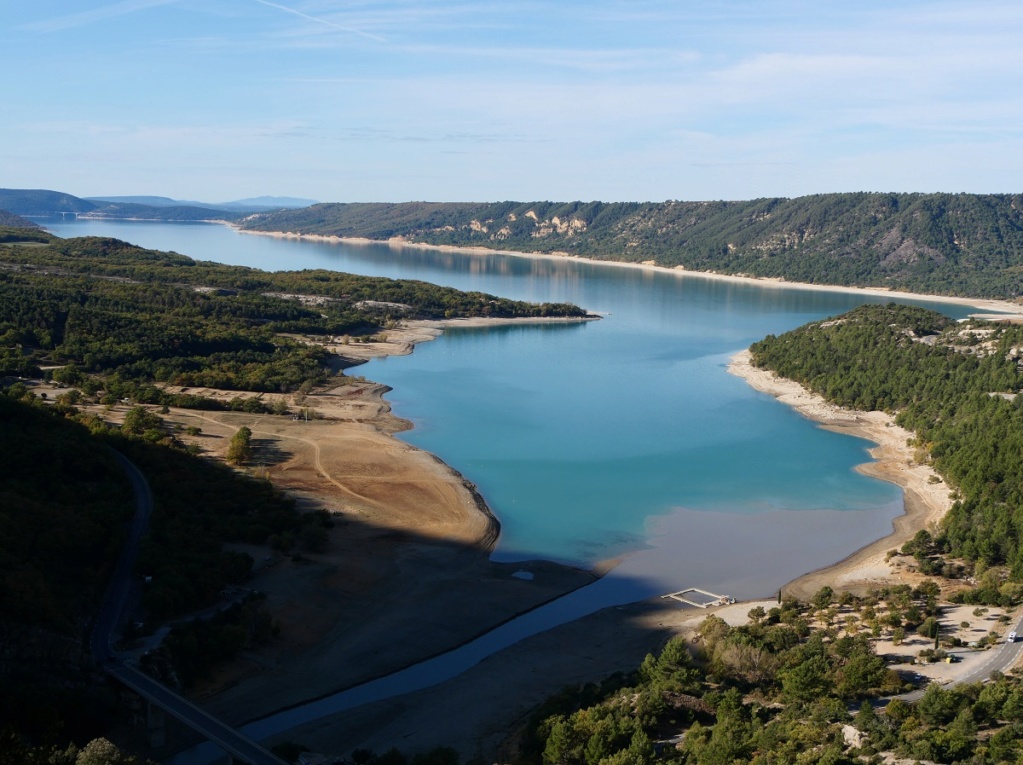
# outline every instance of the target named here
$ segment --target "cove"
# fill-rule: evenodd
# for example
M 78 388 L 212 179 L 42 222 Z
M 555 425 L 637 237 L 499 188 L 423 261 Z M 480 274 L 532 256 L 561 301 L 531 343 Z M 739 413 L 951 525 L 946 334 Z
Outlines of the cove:
M 407 356 L 377 360 L 354 371 L 394 388 L 389 397 L 397 414 L 413 421 L 415 427 L 400 437 L 435 454 L 475 482 L 503 525 L 496 560 L 547 559 L 587 567 L 615 558 L 621 563 L 599 581 L 506 623 L 466 645 L 402 671 L 253 723 L 244 730 L 260 738 L 339 711 L 440 683 L 517 641 L 601 609 L 692 586 L 743 598 L 769 596 L 794 576 L 835 561 L 887 533 L 903 506 L 899 489 L 851 470 L 866 459 L 867 442 L 825 431 L 726 372 L 728 357 L 757 339 L 882 298 L 709 280 L 692 274 L 647 271 L 569 260 L 442 252 L 375 245 L 356 246 L 242 235 L 223 226 L 83 221 L 46 224 L 59 236 L 106 235 L 203 259 L 272 270 L 323 268 L 399 278 L 413 278 L 520 299 L 574 302 L 605 317 L 585 324 L 518 326 L 450 331 Z M 913 300 L 953 316 L 965 316 L 971 308 Z M 215 755 L 200 748 L 181 755 L 175 762 L 203 762 Z
M 439 456 L 475 482 L 503 525 L 495 559 L 509 561 L 542 558 L 585 567 L 648 548 L 657 521 L 682 510 L 749 516 L 776 511 L 898 512 L 900 492 L 894 487 L 850 470 L 865 459 L 866 442 L 826 432 L 725 372 L 728 356 L 769 333 L 777 333 L 874 299 L 852 293 L 820 292 L 709 280 L 693 275 L 657 272 L 562 259 L 540 259 L 390 247 L 385 244 L 359 246 L 245 235 L 220 225 L 104 221 L 46 222 L 57 235 L 105 235 L 205 259 L 272 270 L 324 268 L 400 278 L 413 278 L 532 301 L 570 301 L 606 315 L 603 320 L 579 325 L 521 326 L 446 332 L 439 340 L 420 345 L 412 356 L 377 360 L 355 371 L 394 388 L 389 397 L 397 414 L 413 421 L 415 427 L 400 437 Z M 684 566 L 689 544 L 703 549 L 708 541 L 681 535 L 677 571 L 666 572 L 667 586 L 721 586 Z M 778 587 L 770 549 L 763 549 L 764 593 Z M 849 551 L 876 538 L 877 527 L 864 522 L 862 532 L 846 539 Z M 954 316 L 970 312 L 965 306 L 932 305 Z M 807 538 L 805 555 L 824 542 Z M 750 551 L 735 548 L 734 557 L 746 557 Z

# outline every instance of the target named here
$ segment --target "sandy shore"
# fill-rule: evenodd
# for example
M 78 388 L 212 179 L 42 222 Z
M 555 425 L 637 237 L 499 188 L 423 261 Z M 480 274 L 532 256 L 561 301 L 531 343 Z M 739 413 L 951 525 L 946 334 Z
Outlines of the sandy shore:
M 868 439 L 878 444 L 870 452 L 875 461 L 857 467 L 862 473 L 895 483 L 904 490 L 905 513 L 894 521 L 892 534 L 864 547 L 841 561 L 798 578 L 787 586 L 788 591 L 799 597 L 808 597 L 824 585 L 858 589 L 895 580 L 904 574 L 896 574 L 885 560 L 888 550 L 900 546 L 920 529 L 935 526 L 950 507 L 949 488 L 930 467 L 917 463 L 907 442 L 913 434 L 895 425 L 891 417 L 881 412 L 854 412 L 833 406 L 795 383 L 751 366 L 747 350 L 733 358 L 728 371 L 745 379 L 752 387 L 772 395 L 828 429 Z M 611 267 L 629 268 L 773 288 L 798 289 L 850 293 L 881 297 L 924 299 L 935 302 L 970 306 L 978 309 L 978 317 L 1013 321 L 1023 315 L 1023 305 L 1007 301 L 928 295 L 881 289 L 831 286 L 791 282 L 780 279 L 769 279 L 690 271 L 681 267 L 671 268 L 650 264 L 580 258 L 566 253 L 529 253 L 480 247 L 465 247 L 407 242 L 399 237 L 384 241 L 367 239 L 286 232 L 260 232 L 237 229 L 243 233 L 357 245 L 386 244 L 395 249 L 408 248 L 487 255 L 498 254 L 535 259 L 573 259 Z M 423 332 L 437 331 L 427 326 Z
M 359 746 L 380 751 L 396 745 L 408 752 L 421 752 L 437 746 L 455 746 L 464 761 L 477 757 L 490 762 L 515 761 L 513 731 L 524 723 L 532 709 L 554 690 L 565 685 L 597 681 L 617 670 L 630 670 L 673 634 L 689 635 L 710 612 L 681 608 L 675 602 L 654 598 L 645 601 L 606 609 L 530 638 L 492 656 L 464 674 L 435 687 L 383 701 L 309 723 L 291 731 L 287 736 L 323 752 L 342 753 Z M 791 381 L 751 366 L 748 350 L 734 356 L 728 370 L 830 430 L 869 439 L 877 444 L 870 452 L 875 461 L 859 467 L 860 472 L 898 484 L 904 491 L 906 513 L 895 520 L 893 533 L 829 566 L 800 577 L 785 587 L 786 592 L 806 600 L 823 585 L 859 591 L 883 584 L 905 582 L 906 572 L 893 570 L 886 561 L 887 551 L 909 539 L 917 530 L 938 523 L 949 507 L 949 488 L 926 466 L 917 464 L 907 442 L 911 434 L 882 412 L 855 412 L 835 407 Z M 744 623 L 749 610 L 757 605 L 772 608 L 774 601 L 744 602 L 711 611 L 732 623 Z
M 283 554 L 267 546 L 234 545 L 257 561 L 249 586 L 266 594 L 268 609 L 281 626 L 281 638 L 250 650 L 191 692 L 209 712 L 236 725 L 394 671 L 461 644 L 515 616 L 595 580 L 594 573 L 545 561 L 504 564 L 489 561 L 500 525 L 470 481 L 435 456 L 393 437 L 411 424 L 393 415 L 383 396 L 390 388 L 358 377 L 345 376 L 336 385 L 304 395 L 243 393 L 192 387 L 184 391 L 217 399 L 258 398 L 269 404 L 282 399 L 297 416 L 201 411 L 173 408 L 162 417 L 181 439 L 212 458 L 224 459 L 230 438 L 243 424 L 253 431 L 254 459 L 247 469 L 294 497 L 302 510 L 326 510 L 335 520 L 326 550 Z M 378 356 L 410 353 L 416 343 L 431 340 L 448 327 L 531 323 L 532 319 L 472 319 L 406 323 L 375 342 L 332 346 L 346 368 Z M 115 422 L 129 407 L 120 405 L 102 414 Z M 161 757 L 189 741 L 172 737 L 168 751 L 153 753 Z
M 727 371 L 746 380 L 753 388 L 769 394 L 830 430 L 867 439 L 878 445 L 869 451 L 875 461 L 856 467 L 859 472 L 899 485 L 904 491 L 905 514 L 896 519 L 891 534 L 857 551 L 838 563 L 802 576 L 785 587 L 785 592 L 805 600 L 826 584 L 835 588 L 861 591 L 880 584 L 900 581 L 901 573 L 895 572 L 886 560 L 887 551 L 899 547 L 919 530 L 932 528 L 938 524 L 951 506 L 950 489 L 929 466 L 916 461 L 913 448 L 907 444 L 914 434 L 895 424 L 891 416 L 879 411 L 859 412 L 834 406 L 797 383 L 752 366 L 750 350 L 744 350 L 732 358 Z
M 680 608 L 676 602 L 655 598 L 645 601 L 606 609 L 535 636 L 487 658 L 480 665 L 440 685 L 311 722 L 288 732 L 282 739 L 297 740 L 319 751 L 344 754 L 359 746 L 381 751 L 395 745 L 412 754 L 442 745 L 455 746 L 463 757 L 505 762 L 512 760 L 509 735 L 524 722 L 531 710 L 555 690 L 569 684 L 596 681 L 616 671 L 631 669 L 673 634 L 689 634 L 708 615 L 707 611 Z M 937 522 L 948 509 L 948 486 L 932 482 L 930 469 L 916 464 L 906 443 L 910 434 L 881 412 L 857 413 L 833 407 L 796 384 L 750 366 L 748 351 L 735 356 L 729 370 L 828 428 L 872 440 L 879 445 L 870 452 L 876 461 L 860 467 L 863 472 L 897 483 L 905 490 L 907 514 L 896 520 L 894 533 L 826 568 L 805 575 L 786 586 L 786 592 L 807 599 L 823 585 L 858 590 L 900 580 L 904 573 L 891 570 L 885 559 L 887 551 L 911 537 L 918 529 Z M 769 608 L 774 601 L 741 603 L 713 611 L 735 623 L 743 623 L 750 608 L 759 604 Z
M 308 405 L 326 414 L 324 424 L 296 423 L 322 431 L 292 434 L 269 427 L 266 419 L 250 424 L 289 457 L 271 479 L 313 507 L 329 507 L 346 519 L 343 529 L 332 532 L 332 551 L 300 565 L 286 560 L 260 572 L 257 584 L 285 616 L 290 643 L 254 653 L 207 688 L 206 708 L 232 722 L 243 722 L 388 672 L 460 643 L 512 616 L 593 580 L 593 575 L 542 562 L 504 566 L 487 561 L 493 529 L 466 479 L 424 452 L 409 462 L 400 451 L 418 452 L 387 435 L 408 426 L 387 410 L 382 386 L 362 382 L 366 390 L 338 389 L 309 397 Z M 360 745 L 380 750 L 396 745 L 410 753 L 441 745 L 456 745 L 463 757 L 490 757 L 533 706 L 564 684 L 597 680 L 616 670 L 632 668 L 671 634 L 686 633 L 706 617 L 707 611 L 683 610 L 671 602 L 655 599 L 599 612 L 529 639 L 491 657 L 472 670 L 442 685 L 312 723 L 282 736 L 326 752 L 347 753 Z M 837 588 L 863 589 L 900 579 L 885 561 L 886 552 L 940 519 L 948 509 L 948 488 L 925 466 L 917 465 L 905 441 L 911 436 L 880 412 L 858 413 L 835 408 L 795 384 L 751 367 L 748 352 L 736 355 L 729 370 L 828 428 L 878 443 L 871 453 L 875 461 L 858 469 L 903 487 L 907 513 L 896 520 L 894 532 L 833 565 L 805 575 L 786 586 L 787 592 L 806 599 L 825 583 Z M 408 322 L 373 343 L 332 344 L 346 367 L 375 357 L 410 353 L 416 343 L 436 338 L 447 327 L 499 324 L 504 319 Z M 394 488 L 370 453 L 389 448 L 399 475 L 423 476 L 427 459 L 453 494 L 432 503 L 436 510 L 418 510 L 418 493 L 398 512 L 383 495 Z M 925 296 L 879 290 L 857 290 L 680 271 L 650 265 L 592 261 L 607 266 L 650 269 L 696 277 L 753 283 L 763 286 L 838 291 L 920 299 Z M 936 301 L 973 305 L 989 311 L 1022 311 L 1020 306 L 1007 303 L 936 297 Z M 357 428 L 358 439 L 337 439 L 332 458 L 321 451 L 346 420 Z M 224 441 L 243 423 L 241 414 L 229 413 L 221 423 Z M 742 622 L 753 602 L 731 607 L 729 617 Z M 346 491 L 381 499 L 374 505 L 344 497 Z M 390 246 L 467 251 L 394 241 Z M 506 252 L 517 257 L 557 258 L 562 256 Z M 359 240 L 306 236 L 312 239 L 365 243 Z M 486 255 L 501 251 L 473 247 L 468 251 Z M 514 576 L 529 570 L 532 582 Z M 305 479 L 289 482 L 288 472 Z
M 415 345 L 436 339 L 447 329 L 496 327 L 500 326 L 574 323 L 597 320 L 602 317 L 595 315 L 589 315 L 584 317 L 523 317 L 511 318 L 489 317 L 476 317 L 449 319 L 409 320 L 402 321 L 397 327 L 381 331 L 375 337 L 380 338 L 371 342 L 328 343 L 322 345 L 342 360 L 341 366 L 345 368 L 376 358 L 407 355 L 413 352 Z
M 400 236 L 381 241 L 360 237 L 347 237 L 289 232 L 267 232 L 242 229 L 235 224 L 227 223 L 240 233 L 287 239 L 294 239 L 356 245 L 378 245 L 385 244 L 394 249 L 416 249 L 480 255 L 504 255 L 531 259 L 570 260 L 612 267 L 626 268 L 673 274 L 679 276 L 755 285 L 768 288 L 789 289 L 860 294 L 881 297 L 911 299 L 976 307 L 980 311 L 1023 315 L 1023 304 L 1002 300 L 956 297 L 924 294 L 878 288 L 851 287 L 794 282 L 779 278 L 754 277 L 688 270 L 681 266 L 671 267 L 657 265 L 652 262 L 630 262 L 580 257 L 566 252 L 525 252 L 474 246 L 435 245 L 408 241 Z

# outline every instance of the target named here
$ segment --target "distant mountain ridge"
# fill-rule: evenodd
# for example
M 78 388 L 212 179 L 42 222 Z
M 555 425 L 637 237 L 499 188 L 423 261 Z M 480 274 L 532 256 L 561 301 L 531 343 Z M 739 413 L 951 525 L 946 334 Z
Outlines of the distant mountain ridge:
M 43 216 L 69 214 L 73 213 L 83 217 L 185 221 L 233 220 L 246 214 L 297 206 L 312 201 L 285 197 L 260 197 L 221 204 L 181 201 L 159 196 L 119 196 L 80 198 L 63 192 L 41 189 L 0 189 L 0 208 L 21 216 Z
M 41 215 L 55 213 L 83 213 L 90 212 L 98 207 L 95 203 L 61 192 L 38 189 L 0 189 L 0 208 L 19 215 Z
M 316 200 L 287 197 L 263 196 L 243 199 L 220 203 L 212 203 L 189 200 L 176 200 L 171 198 L 159 196 L 92 196 L 84 199 L 94 202 L 105 202 L 117 204 L 138 204 L 156 207 L 179 207 L 183 206 L 244 211 L 257 211 L 274 210 L 284 208 L 299 208 L 317 204 Z
M 1012 299 L 1023 295 L 1023 195 L 907 194 L 858 192 L 729 202 L 604 203 L 600 202 L 400 203 L 319 204 L 303 209 L 253 214 L 241 220 L 242 229 L 387 240 L 396 237 L 411 242 L 560 254 L 827 285 L 889 288 L 923 293 Z
M 177 221 L 197 221 L 221 219 L 232 219 L 243 214 L 234 211 L 184 205 L 159 206 L 131 203 L 115 203 L 82 199 L 66 193 L 48 190 L 0 189 L 0 208 L 21 216 L 44 216 L 71 214 L 83 217 Z
M 269 209 L 286 208 L 302 208 L 317 204 L 317 200 L 288 197 L 272 196 L 260 196 L 258 197 L 248 198 L 225 203 L 217 206 L 223 207 L 250 208 L 265 208 Z

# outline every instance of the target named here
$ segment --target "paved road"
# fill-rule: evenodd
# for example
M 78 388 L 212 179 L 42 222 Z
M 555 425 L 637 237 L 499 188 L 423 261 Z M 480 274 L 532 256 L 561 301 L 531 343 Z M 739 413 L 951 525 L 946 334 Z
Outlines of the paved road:
M 1012 643 L 1002 643 L 989 651 L 989 655 L 982 664 L 956 680 L 955 684 L 977 682 L 985 680 L 994 672 L 1000 672 L 1004 673 L 1015 664 L 1023 651 L 1023 642 L 1019 641 Z M 1015 631 L 1019 635 L 1023 635 L 1023 616 L 1006 633 Z
M 112 649 L 130 592 L 133 568 L 141 540 L 148 526 L 153 507 L 151 491 L 145 478 L 135 465 L 120 453 L 114 452 L 132 486 L 136 509 L 128 536 L 90 637 L 90 646 L 94 659 L 113 677 L 217 745 L 232 756 L 252 765 L 285 765 L 282 760 L 254 741 L 218 720 L 126 662 Z
M 135 668 L 123 663 L 116 662 L 106 668 L 108 673 L 149 701 L 153 703 L 236 758 L 252 765 L 286 765 L 283 761 L 256 742 L 195 706 L 190 702 Z
M 989 650 L 981 663 L 965 671 L 946 685 L 951 686 L 987 681 L 994 672 L 1006 673 L 1017 661 L 1023 651 L 1023 640 L 1012 643 L 1001 643 Z M 872 705 L 878 708 L 884 707 L 889 701 L 896 698 L 909 702 L 914 702 L 922 698 L 926 690 L 926 687 L 896 696 L 879 697 L 871 701 Z M 1023 615 L 1007 633 L 1014 631 L 1019 635 L 1023 635 Z M 848 710 L 853 714 L 859 708 L 859 704 L 852 704 Z
M 116 568 L 91 634 L 90 645 L 93 656 L 99 663 L 105 663 L 107 659 L 113 657 L 112 641 L 118 632 L 131 587 L 132 572 L 142 538 L 147 530 L 153 507 L 152 494 L 145 478 L 135 465 L 115 450 L 114 455 L 120 464 L 131 484 L 134 496 L 136 511 Z

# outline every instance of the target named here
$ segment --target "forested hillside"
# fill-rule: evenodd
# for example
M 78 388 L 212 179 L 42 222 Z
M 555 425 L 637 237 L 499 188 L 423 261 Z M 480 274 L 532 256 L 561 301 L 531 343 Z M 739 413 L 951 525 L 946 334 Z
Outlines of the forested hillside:
M 0 415 L 4 438 L 0 440 L 0 519 L 4 530 L 0 544 L 0 653 L 0 762 L 55 762 L 10 754 L 25 745 L 62 748 L 106 733 L 116 718 L 116 696 L 104 683 L 87 647 L 91 622 L 115 564 L 134 508 L 128 482 L 108 445 L 128 456 L 147 476 L 156 501 L 150 529 L 139 556 L 137 572 L 150 578 L 141 600 L 150 630 L 170 618 L 216 603 L 223 588 L 244 582 L 251 572 L 252 557 L 223 549 L 226 542 L 265 542 L 271 535 L 298 537 L 301 530 L 325 523 L 323 513 L 298 514 L 293 502 L 268 483 L 194 455 L 181 446 L 156 415 L 136 407 L 120 429 L 76 408 L 82 395 L 74 389 L 47 403 L 20 382 L 0 388 Z M 258 602 L 241 604 L 252 625 L 232 623 L 192 641 L 192 650 L 203 655 L 207 664 L 258 641 L 257 625 L 270 621 Z
M 935 544 L 946 553 L 988 566 L 1006 564 L 1015 580 L 1023 579 L 1023 398 L 1018 395 L 1023 388 L 1023 327 L 985 322 L 956 323 L 936 313 L 919 308 L 893 305 L 863 306 L 835 319 L 813 323 L 778 337 L 771 336 L 751 347 L 754 364 L 800 383 L 838 405 L 863 410 L 877 409 L 897 414 L 897 422 L 916 433 L 918 447 L 956 492 L 956 500 Z M 1000 593 L 990 592 L 979 597 L 997 602 Z
M 845 193 L 745 201 L 610 203 L 597 202 L 395 203 L 318 204 L 303 208 L 246 214 L 238 209 L 91 200 L 49 190 L 0 189 L 0 208 L 21 215 L 75 214 L 88 217 L 131 218 L 173 221 L 227 220 L 253 231 L 276 231 L 384 240 L 392 238 L 437 245 L 476 246 L 527 252 L 560 253 L 596 259 L 653 263 L 668 267 L 822 284 L 890 288 L 926 293 L 1015 299 L 1023 294 L 1023 195 Z
M 229 541 L 272 545 L 281 552 L 316 543 L 333 523 L 326 512 L 302 512 L 272 484 L 198 455 L 198 446 L 186 446 L 158 413 L 161 406 L 287 414 L 287 405 L 240 397 L 230 401 L 167 391 L 162 383 L 250 391 L 305 391 L 333 377 L 317 338 L 346 334 L 355 340 L 399 319 L 474 316 L 583 316 L 581 308 L 560 304 L 535 305 L 413 281 L 363 277 L 328 271 L 266 272 L 197 261 L 104 238 L 59 239 L 35 228 L 0 228 L 0 519 L 4 530 L 0 548 L 0 762 L 28 762 L 28 744 L 41 746 L 46 762 L 50 748 L 106 732 L 115 698 L 104 689 L 87 648 L 89 623 L 117 556 L 133 506 L 127 482 L 107 445 L 128 456 L 148 479 L 156 502 L 148 534 L 140 550 L 135 573 L 147 579 L 141 601 L 145 630 L 217 602 L 226 588 L 246 581 L 254 559 L 224 547 Z M 185 685 L 207 675 L 211 665 L 274 635 L 275 625 L 258 596 L 251 595 L 201 625 L 175 628 L 162 651 L 154 651 L 146 667 L 169 683 Z M 27 378 L 48 379 L 59 389 L 37 395 Z M 103 418 L 116 404 L 121 411 L 119 426 Z
M 25 218 L 2 209 L 0 209 L 0 228 L 41 229 L 37 224 Z
M 322 204 L 303 209 L 250 215 L 240 223 L 245 229 L 380 239 L 400 237 L 409 241 L 442 245 L 475 246 L 543 253 L 561 252 L 590 258 L 655 263 L 664 266 L 822 284 L 895 288 L 925 293 L 1011 298 L 1023 295 L 1023 195 L 846 193 L 735 202 L 603 203 L 599 202 Z
M 866 765 L 885 762 L 918 762 L 983 765 L 1019 762 L 1023 703 L 1023 686 L 1018 678 L 995 676 L 992 681 L 946 688 L 932 683 L 915 704 L 896 698 L 877 708 L 858 699 L 903 691 L 903 680 L 875 653 L 871 637 L 895 622 L 927 634 L 934 624 L 936 583 L 927 581 L 915 590 L 905 586 L 875 592 L 862 599 L 846 594 L 836 601 L 829 587 L 821 590 L 810 605 L 784 601 L 769 610 L 759 606 L 749 611 L 749 624 L 733 628 L 716 615 L 707 618 L 691 641 L 674 637 L 657 656 L 649 655 L 632 676 L 615 676 L 600 684 L 564 690 L 533 714 L 518 760 L 529 765 L 773 765 Z
M 323 379 L 325 352 L 287 336 L 299 333 L 315 336 L 357 335 L 371 332 L 396 319 L 477 316 L 508 317 L 586 315 L 579 307 L 562 304 L 528 304 L 481 293 L 469 293 L 416 281 L 365 277 L 329 271 L 268 272 L 195 261 L 182 255 L 145 250 L 114 239 L 88 238 L 62 240 L 43 235 L 50 244 L 0 245 L 0 374 L 38 376 L 41 362 L 66 366 L 56 374 L 64 383 L 82 384 L 84 375 L 99 375 L 111 399 L 140 396 L 138 385 L 157 381 L 240 390 L 289 391 Z M 20 238 L 37 240 L 36 232 L 24 231 Z

